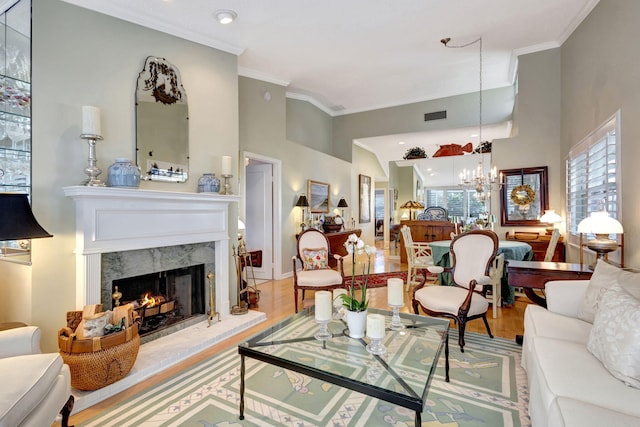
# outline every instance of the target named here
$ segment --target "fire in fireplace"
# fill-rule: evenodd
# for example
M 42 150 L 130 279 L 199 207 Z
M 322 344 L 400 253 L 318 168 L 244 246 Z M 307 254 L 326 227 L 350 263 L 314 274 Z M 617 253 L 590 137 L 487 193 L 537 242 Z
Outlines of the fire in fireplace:
M 175 325 L 191 318 L 205 313 L 205 291 L 204 264 L 197 265 L 121 279 L 113 280 L 112 285 L 113 293 L 118 292 L 123 295 L 118 299 L 120 304 L 132 303 L 141 320 L 140 335 L 144 336 Z

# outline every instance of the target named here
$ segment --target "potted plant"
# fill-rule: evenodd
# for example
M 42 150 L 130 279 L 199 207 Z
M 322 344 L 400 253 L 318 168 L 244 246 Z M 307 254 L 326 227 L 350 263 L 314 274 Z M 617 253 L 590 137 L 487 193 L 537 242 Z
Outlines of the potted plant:
M 414 147 L 407 150 L 403 157 L 403 159 L 408 160 L 413 159 L 417 159 L 428 158 L 424 149 L 420 147 Z
M 360 338 L 364 337 L 368 303 L 366 291 L 371 265 L 371 255 L 374 255 L 376 251 L 375 247 L 366 245 L 356 234 L 350 234 L 344 245 L 349 255 L 351 255 L 352 263 L 351 283 L 347 294 L 341 294 L 342 304 L 346 311 L 346 320 L 349 331 L 349 336 L 353 338 Z M 359 300 L 356 296 L 355 289 L 356 257 L 358 254 L 366 254 L 367 258 L 367 265 L 363 267 L 362 282 L 360 286 L 361 295 Z

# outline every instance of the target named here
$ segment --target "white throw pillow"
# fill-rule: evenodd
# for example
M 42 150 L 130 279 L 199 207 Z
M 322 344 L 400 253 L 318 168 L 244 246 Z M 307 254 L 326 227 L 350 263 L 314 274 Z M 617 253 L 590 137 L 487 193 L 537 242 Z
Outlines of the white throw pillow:
M 636 298 L 640 300 L 640 274 L 627 271 L 621 271 L 618 276 L 618 282 L 623 289 L 628 292 Z
M 581 306 L 578 311 L 579 318 L 590 323 L 594 322 L 598 302 L 603 292 L 617 282 L 618 276 L 622 270 L 599 259 L 598 258 L 594 271 L 590 280 Z
M 604 366 L 612 375 L 631 387 L 640 388 L 640 327 L 640 301 L 617 284 L 615 284 L 604 292 L 598 304 L 598 308 L 588 342 L 588 348 L 591 353 L 602 362 Z

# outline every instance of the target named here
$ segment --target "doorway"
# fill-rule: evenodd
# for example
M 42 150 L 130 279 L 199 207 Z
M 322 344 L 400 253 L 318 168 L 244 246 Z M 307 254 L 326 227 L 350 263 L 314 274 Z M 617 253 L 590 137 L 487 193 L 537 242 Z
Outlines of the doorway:
M 280 217 L 280 161 L 252 153 L 244 153 L 244 212 L 240 211 L 240 217 L 245 219 L 245 239 L 248 251 L 262 250 L 262 265 L 253 267 L 253 274 L 257 280 L 267 280 L 280 279 L 282 274 L 280 258 L 281 227 L 279 222 L 275 219 Z

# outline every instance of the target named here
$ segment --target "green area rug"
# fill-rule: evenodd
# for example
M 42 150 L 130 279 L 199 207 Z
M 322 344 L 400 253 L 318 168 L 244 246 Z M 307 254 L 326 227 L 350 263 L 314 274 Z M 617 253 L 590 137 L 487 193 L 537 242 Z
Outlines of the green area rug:
M 247 381 L 245 419 L 238 420 L 240 358 L 234 346 L 111 408 L 78 426 L 176 426 L 210 427 L 271 426 L 307 427 L 314 426 L 362 426 L 401 427 L 414 425 L 414 413 L 401 407 L 248 358 L 246 374 Z M 513 341 L 467 332 L 465 352 L 460 354 L 457 344 L 457 331 L 451 330 L 450 338 L 451 383 L 444 382 L 444 355 L 442 356 L 427 399 L 427 407 L 422 416 L 422 427 L 449 426 L 481 426 L 488 427 L 511 426 L 531 426 L 527 412 L 528 392 L 526 375 L 520 365 L 521 348 Z

